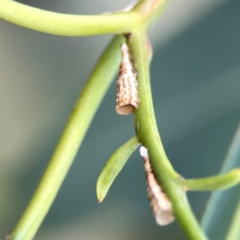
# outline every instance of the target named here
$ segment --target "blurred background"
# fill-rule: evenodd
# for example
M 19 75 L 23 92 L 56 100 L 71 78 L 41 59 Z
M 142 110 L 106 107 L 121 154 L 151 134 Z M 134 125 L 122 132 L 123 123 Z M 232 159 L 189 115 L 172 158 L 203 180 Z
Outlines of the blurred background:
M 169 158 L 176 170 L 187 178 L 202 177 L 218 173 L 238 125 L 240 117 L 240 33 L 239 29 L 240 13 L 240 0 L 234 0 L 172 0 L 170 5 L 160 20 L 149 33 L 154 52 L 151 70 L 154 105 L 162 140 Z M 73 106 L 90 72 L 111 36 L 105 36 L 74 38 L 49 35 L 22 28 L 0 20 L 0 208 L 0 238 L 3 239 L 15 225 L 26 207 L 46 167 Z M 142 161 L 137 150 L 133 155 L 117 178 L 103 203 L 99 205 L 96 198 L 95 187 L 98 176 L 105 163 L 114 151 L 134 134 L 133 116 L 124 117 L 117 115 L 114 109 L 115 104 L 116 86 L 114 82 L 101 105 L 64 183 L 50 211 L 35 238 L 47 240 L 59 239 L 116 240 L 126 240 L 185 239 L 176 222 L 166 227 L 160 227 L 156 225 L 147 199 Z M 30 0 L 19 2 L 51 11 L 76 14 L 95 14 L 123 9 L 132 2 L 125 0 L 120 1 L 104 0 L 100 1 L 76 0 L 67 1 L 61 0 Z M 188 197 L 194 212 L 200 221 L 209 193 L 189 193 Z

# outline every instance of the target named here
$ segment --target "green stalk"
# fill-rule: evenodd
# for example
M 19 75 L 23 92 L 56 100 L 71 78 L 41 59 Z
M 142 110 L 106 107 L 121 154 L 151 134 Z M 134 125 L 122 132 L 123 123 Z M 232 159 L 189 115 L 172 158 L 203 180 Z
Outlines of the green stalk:
M 92 120 L 99 106 L 115 75 L 119 65 L 120 59 L 120 45 L 124 39 L 118 35 L 112 41 L 99 60 L 95 67 L 74 107 L 71 115 L 63 132 L 59 142 L 41 181 L 29 205 L 12 233 L 8 236 L 8 240 L 31 240 L 34 236 L 47 213 L 56 196 L 59 189 L 74 159 Z
M 142 29 L 149 29 L 159 18 L 163 13 L 166 8 L 170 2 L 170 0 L 142 0 L 134 7 L 132 11 L 137 12 L 141 17 L 141 25 Z
M 141 101 L 140 104 L 140 108 L 136 111 L 135 118 L 135 122 L 139 141 L 148 149 L 151 165 L 158 181 L 166 193 L 173 205 L 173 212 L 179 223 L 189 239 L 199 240 L 203 240 L 207 239 L 205 235 L 202 231 L 191 210 L 185 196 L 185 192 L 180 184 L 177 183 L 178 174 L 174 170 L 168 160 L 161 142 L 155 118 L 152 100 L 150 83 L 149 68 L 149 54 L 147 44 L 147 38 L 144 32 L 134 32 L 130 38 L 129 45 L 133 54 L 133 61 L 138 73 L 139 95 Z
M 210 191 L 223 190 L 234 186 L 240 182 L 240 169 L 235 169 L 227 173 L 209 177 L 196 179 L 184 179 L 179 181 L 183 186 L 187 188 L 187 190 L 194 191 Z
M 42 32 L 52 34 L 66 36 L 85 36 L 103 34 L 112 34 L 127 33 L 131 31 L 131 29 L 135 28 L 139 18 L 139 15 L 133 12 L 126 12 L 109 14 L 97 15 L 76 15 L 57 13 L 49 11 L 39 9 L 19 3 L 14 1 L 8 0 L 0 0 L 0 19 L 4 20 L 23 27 Z
M 170 0 L 141 0 L 130 12 L 121 12 L 109 14 L 95 15 L 78 15 L 57 13 L 36 8 L 10 0 L 0 0 L 0 19 L 4 20 L 23 27 L 50 34 L 66 36 L 84 36 L 104 34 L 126 34 L 133 31 L 133 30 L 141 27 L 147 29 L 156 22 L 159 17 L 166 8 Z

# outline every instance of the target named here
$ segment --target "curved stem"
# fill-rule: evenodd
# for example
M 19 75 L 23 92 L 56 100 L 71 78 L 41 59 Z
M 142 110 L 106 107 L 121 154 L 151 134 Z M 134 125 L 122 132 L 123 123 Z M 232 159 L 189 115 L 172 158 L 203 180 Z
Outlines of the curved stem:
M 196 191 L 208 191 L 223 190 L 232 187 L 240 182 L 240 169 L 234 169 L 228 173 L 209 177 L 196 179 L 184 179 L 179 181 L 179 182 L 183 187 L 187 187 L 187 190 Z
M 120 60 L 120 45 L 123 41 L 123 37 L 117 36 L 113 40 L 98 62 L 93 71 L 78 100 L 77 101 L 59 142 L 54 153 L 45 173 L 31 201 L 19 222 L 13 231 L 8 237 L 8 240 L 28 240 L 32 239 L 48 211 L 73 161 L 96 111 L 108 88 L 118 68 Z
M 135 118 L 138 140 L 148 149 L 151 165 L 158 181 L 172 203 L 174 214 L 182 228 L 188 237 L 189 239 L 200 240 L 205 240 L 206 238 L 205 234 L 201 231 L 200 227 L 195 218 L 186 199 L 184 190 L 177 182 L 178 175 L 174 170 L 168 160 L 161 142 L 156 123 L 152 100 L 150 83 L 148 54 L 147 39 L 145 33 L 139 32 L 134 32 L 128 42 L 133 54 L 133 60 L 138 73 L 139 93 L 140 101 L 140 108 L 136 111 Z
M 127 33 L 136 27 L 139 17 L 139 15 L 133 12 L 127 12 L 110 14 L 100 15 L 76 15 L 57 13 L 36 8 L 19 3 L 14 1 L 8 0 L 0 0 L 0 18 L 7 21 L 23 27 L 32 29 L 33 30 L 51 34 L 67 36 L 84 36 L 115 33 L 116 34 L 123 33 Z
M 167 6 L 170 2 L 170 0 L 142 0 L 134 7 L 132 11 L 136 12 L 141 16 L 142 22 L 142 26 L 140 27 L 147 29 L 153 25 L 163 13 Z
M 10 22 L 23 27 L 42 32 L 52 34 L 66 36 L 84 36 L 113 33 L 116 34 L 126 34 L 137 28 L 148 28 L 155 22 L 165 9 L 170 0 L 141 0 L 130 12 L 122 12 L 109 14 L 95 15 L 76 15 L 59 13 L 43 10 L 29 6 L 10 0 L 0 0 L 0 19 Z

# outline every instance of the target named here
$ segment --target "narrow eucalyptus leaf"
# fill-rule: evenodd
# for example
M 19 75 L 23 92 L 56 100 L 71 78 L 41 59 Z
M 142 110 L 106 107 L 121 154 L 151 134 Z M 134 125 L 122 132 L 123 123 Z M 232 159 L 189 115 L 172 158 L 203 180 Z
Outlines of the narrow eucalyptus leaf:
M 240 223 L 240 198 L 238 201 L 238 205 L 235 211 L 234 216 L 232 220 L 231 224 L 226 237 L 226 240 L 239 240 L 240 236 L 240 227 L 239 229 Z
M 122 169 L 125 164 L 131 155 L 136 149 L 139 145 L 137 137 L 133 137 L 114 152 L 114 153 L 106 163 L 97 181 L 96 192 L 97 190 L 97 197 L 99 202 L 102 202 L 114 180 Z
M 223 192 L 219 191 L 212 193 L 204 213 L 201 223 L 202 228 L 207 234 L 209 238 L 214 240 L 223 239 L 223 236 L 226 236 L 229 227 L 231 223 L 231 219 L 235 211 L 235 207 L 237 206 L 239 200 L 240 194 L 240 186 L 236 186 L 235 188 L 229 189 Z M 240 166 L 240 124 L 233 140 L 231 144 L 227 155 L 221 170 L 220 173 L 224 174 L 231 170 Z

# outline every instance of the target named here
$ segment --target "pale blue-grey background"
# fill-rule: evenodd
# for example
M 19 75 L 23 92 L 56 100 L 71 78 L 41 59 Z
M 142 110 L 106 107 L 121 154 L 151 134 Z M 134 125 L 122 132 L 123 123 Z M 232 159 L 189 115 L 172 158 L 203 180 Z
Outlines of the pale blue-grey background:
M 154 103 L 158 123 L 162 139 L 168 156 L 176 170 L 187 178 L 207 176 L 218 172 L 240 119 L 240 33 L 239 29 L 240 15 L 240 0 L 217 1 L 213 0 L 173 0 L 161 20 L 150 32 L 150 38 L 153 44 L 154 54 L 151 71 Z M 110 36 L 86 37 L 80 38 L 62 37 L 44 34 L 18 27 L 0 20 L 0 208 L 0 236 L 1 240 L 13 228 L 26 206 L 43 173 L 77 97 L 92 68 L 109 40 Z M 166 227 L 159 227 L 155 224 L 146 195 L 144 173 L 141 159 L 136 151 L 114 183 L 106 199 L 99 205 L 96 198 L 95 189 L 96 180 L 104 164 L 113 152 L 134 134 L 133 123 L 133 116 L 123 117 L 116 114 L 114 110 L 116 87 L 113 83 L 97 113 L 74 163 L 49 213 L 36 237 L 37 240 L 69 239 L 126 240 L 185 239 L 176 222 Z M 65 1 L 61 0 L 43 1 L 22 1 L 22 3 L 53 11 L 77 14 L 93 14 L 123 9 L 130 1 L 113 1 L 109 0 L 99 1 Z M 200 220 L 209 194 L 205 193 L 192 193 L 188 195 L 195 214 Z

